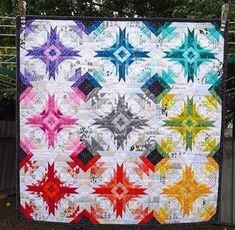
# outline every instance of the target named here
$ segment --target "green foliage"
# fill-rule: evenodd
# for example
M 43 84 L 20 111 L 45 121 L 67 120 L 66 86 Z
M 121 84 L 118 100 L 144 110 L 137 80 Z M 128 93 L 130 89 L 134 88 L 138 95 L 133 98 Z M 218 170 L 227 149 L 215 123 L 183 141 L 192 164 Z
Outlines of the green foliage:
M 13 16 L 17 14 L 17 6 L 16 1 L 18 0 L 13 1 L 15 0 L 1 0 L 0 3 L 0 15 L 3 16 Z
M 169 17 L 192 18 L 219 18 L 221 14 L 221 7 L 225 2 L 229 2 L 232 7 L 234 1 L 212 0 L 144 0 L 72 0 L 26 0 L 27 4 L 27 14 L 30 15 L 43 15 L 41 14 L 62 16 L 67 15 L 94 16 L 113 16 L 113 11 L 118 12 L 118 16 L 132 16 L 137 15 L 141 17 Z M 0 12 L 9 15 L 16 15 L 17 9 L 16 0 L 1 0 L 0 7 Z M 234 8 L 230 12 L 230 17 L 234 19 L 235 13 Z
M 177 17 L 196 18 L 216 18 L 220 17 L 221 11 L 221 6 L 223 5 L 224 1 L 218 0 L 217 1 L 211 0 L 203 0 L 197 1 L 193 0 L 189 0 L 187 1 L 182 1 L 182 4 L 179 5 L 175 7 L 172 15 L 173 17 Z
M 15 73 L 16 65 L 14 64 L 0 64 L 0 106 L 0 110 L 2 114 L 5 109 L 4 107 L 3 109 L 3 101 L 7 101 L 9 103 L 13 100 L 15 99 L 15 94 L 16 90 L 14 90 L 15 86 L 16 86 Z M 0 3 L 0 16 L 15 16 L 17 11 L 16 8 L 17 10 L 16 3 L 15 5 L 12 1 L 6 0 L 1 0 Z M 15 62 L 16 49 L 1 48 L 0 51 L 0 62 Z M 0 27 L 0 33 L 3 34 L 15 34 L 15 21 L 10 19 L 0 19 L 0 24 L 3 25 L 8 25 L 12 26 L 12 28 L 8 27 Z M 0 39 L 0 46 L 3 47 L 14 47 L 15 45 L 15 37 L 13 36 L 1 36 Z
M 121 17 L 131 16 L 148 17 L 158 17 L 193 18 L 191 19 L 200 18 L 220 18 L 222 5 L 227 2 L 230 3 L 230 8 L 229 17 L 230 21 L 235 21 L 235 7 L 234 0 L 179 0 L 95 0 L 25 0 L 27 3 L 27 15 L 51 15 L 62 16 L 66 15 L 89 16 L 113 16 L 115 14 Z M 15 17 L 18 13 L 17 0 L 0 0 L 0 16 L 11 16 Z M 15 37 L 1 37 L 0 42 L 0 46 L 15 46 Z M 15 55 L 15 51 L 10 49 L 0 49 L 0 61 L 7 60 L 5 55 Z M 0 101 L 12 98 L 14 101 L 15 91 L 1 92 L 0 90 Z M 0 28 L 0 33 L 15 33 L 15 28 Z M 235 64 L 230 64 L 228 74 L 228 78 L 231 78 L 234 74 L 233 68 Z M 0 19 L 0 24 L 10 24 L 14 25 L 14 20 L 10 21 Z M 235 81 L 229 81 L 229 89 L 235 88 Z M 229 41 L 235 41 L 235 34 L 229 34 Z M 235 53 L 235 45 L 229 47 L 229 53 Z M 16 66 L 7 64 L 7 68 L 14 71 Z M 8 79 L 8 87 L 11 87 L 15 82 Z M 1 84 L 5 78 L 0 76 Z M 235 30 L 235 24 L 234 28 L 230 26 L 230 30 Z M 232 111 L 232 107 L 230 106 L 228 110 Z

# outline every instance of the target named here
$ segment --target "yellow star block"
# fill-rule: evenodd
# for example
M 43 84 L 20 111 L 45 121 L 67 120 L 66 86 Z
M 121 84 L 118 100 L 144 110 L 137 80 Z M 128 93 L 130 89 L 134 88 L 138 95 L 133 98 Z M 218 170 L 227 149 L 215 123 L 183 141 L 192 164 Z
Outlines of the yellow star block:
M 164 107 L 162 106 L 168 105 L 168 109 L 170 109 L 175 103 L 175 98 L 174 100 L 175 95 L 173 94 L 169 94 L 165 95 L 162 99 L 162 103 L 161 101 L 162 107 Z
M 205 131 L 209 129 L 209 127 L 213 127 L 214 125 L 213 126 L 214 121 L 209 120 L 209 118 L 205 117 L 199 113 L 199 111 L 196 105 L 197 104 L 193 102 L 193 98 L 189 99 L 188 97 L 187 102 L 188 103 L 185 102 L 181 111 L 178 115 L 175 115 L 166 120 L 164 126 L 168 126 L 171 129 L 178 132 L 181 136 L 184 143 L 186 143 L 186 149 L 189 149 L 188 148 L 192 150 L 192 145 L 196 143 L 195 142 L 197 136 L 201 131 Z
M 167 138 L 163 139 L 162 137 L 161 142 L 161 144 L 160 145 L 163 151 L 167 153 L 171 152 L 172 150 L 175 146 L 175 145 L 172 140 L 173 139 Z
M 154 172 L 159 171 L 160 173 L 161 174 L 165 174 L 172 166 L 172 165 L 169 160 L 169 158 L 164 158 L 156 165 L 154 170 L 156 171 Z
M 206 96 L 205 97 L 205 101 L 204 101 L 207 108 L 212 109 L 217 109 L 219 103 L 215 100 L 214 96 L 208 95 Z

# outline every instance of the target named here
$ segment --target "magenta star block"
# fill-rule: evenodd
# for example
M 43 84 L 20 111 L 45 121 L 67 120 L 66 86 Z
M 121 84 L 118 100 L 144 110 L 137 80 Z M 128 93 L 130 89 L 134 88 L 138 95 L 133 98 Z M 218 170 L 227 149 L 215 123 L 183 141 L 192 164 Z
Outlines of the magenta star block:
M 48 100 L 46 103 L 45 109 L 38 115 L 33 115 L 32 117 L 28 118 L 26 124 L 29 124 L 35 127 L 39 127 L 40 128 L 45 132 L 47 141 L 48 143 L 48 148 L 52 147 L 54 148 L 55 143 L 57 136 L 57 134 L 63 129 L 69 127 L 75 124 L 76 124 L 77 119 L 76 119 L 71 116 L 67 115 L 63 115 L 58 108 L 55 100 L 55 96 L 50 96 L 50 94 Z

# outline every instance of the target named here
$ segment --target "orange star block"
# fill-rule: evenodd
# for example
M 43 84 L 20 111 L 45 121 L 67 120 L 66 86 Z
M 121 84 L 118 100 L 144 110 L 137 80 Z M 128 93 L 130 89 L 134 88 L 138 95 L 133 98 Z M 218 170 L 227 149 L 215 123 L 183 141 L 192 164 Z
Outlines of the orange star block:
M 202 209 L 200 216 L 203 221 L 209 221 L 213 215 L 214 216 L 216 213 L 216 208 L 214 207 L 215 206 L 210 204 L 208 205 Z
M 196 181 L 195 178 L 194 172 L 191 167 L 186 167 L 182 175 L 182 179 L 178 182 L 172 185 L 170 185 L 164 188 L 162 194 L 164 194 L 171 198 L 175 198 L 176 199 L 180 202 L 181 208 L 183 215 L 189 215 L 189 214 L 193 207 L 193 204 L 199 197 L 208 195 L 211 191 L 210 187 L 209 186 L 205 184 L 201 184 Z
M 116 210 L 116 217 L 120 216 L 121 218 L 123 214 L 127 205 L 128 205 L 129 201 L 139 197 L 146 194 L 145 192 L 146 188 L 142 188 L 141 186 L 137 185 L 130 181 L 126 174 L 123 164 L 121 166 L 117 165 L 117 170 L 114 170 L 114 176 L 110 181 L 103 184 L 96 188 L 94 188 L 94 194 L 98 194 L 100 196 L 108 198 L 113 205 L 114 209 L 115 212 Z
M 169 219 L 169 214 L 166 209 L 161 207 L 158 211 L 157 209 L 154 213 L 154 216 L 159 223 L 161 224 L 165 224 L 167 222 L 165 221 Z

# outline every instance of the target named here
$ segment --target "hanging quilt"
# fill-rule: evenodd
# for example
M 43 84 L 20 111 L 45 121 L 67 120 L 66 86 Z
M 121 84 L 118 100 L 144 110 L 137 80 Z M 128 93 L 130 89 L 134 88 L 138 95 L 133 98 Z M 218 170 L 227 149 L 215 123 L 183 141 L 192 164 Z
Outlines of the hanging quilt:
M 69 17 L 61 18 L 28 16 L 25 20 L 18 18 L 17 22 L 18 68 L 18 190 L 19 216 L 21 220 L 81 224 L 100 224 L 151 225 L 216 221 L 219 209 L 219 189 L 221 157 L 221 148 L 223 78 L 226 31 L 221 31 L 221 22 L 217 20 L 191 20 L 158 19 L 83 18 Z

